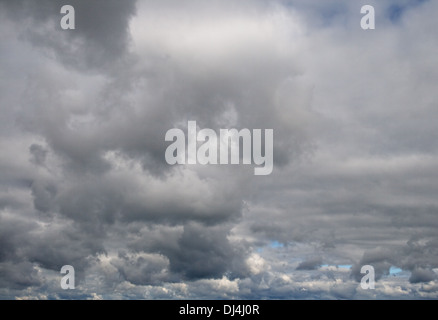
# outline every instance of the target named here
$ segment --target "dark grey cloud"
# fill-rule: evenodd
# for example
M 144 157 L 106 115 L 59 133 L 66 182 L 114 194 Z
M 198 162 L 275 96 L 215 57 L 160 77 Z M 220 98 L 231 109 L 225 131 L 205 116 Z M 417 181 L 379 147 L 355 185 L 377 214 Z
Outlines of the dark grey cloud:
M 0 280 L 0 284 L 2 288 L 15 289 L 25 289 L 29 287 L 35 286 L 39 286 L 43 283 L 38 276 L 38 273 L 35 267 L 31 262 L 25 261 L 21 262 L 13 261 L 9 261 L 5 262 L 0 262 L 0 269 L 2 276 Z
M 129 0 L 122 2 L 115 0 L 97 0 L 93 1 L 73 0 L 66 3 L 50 0 L 35 1 L 27 0 L 20 0 L 16 1 L 0 1 L 4 14 L 18 21 L 26 21 L 22 25 L 18 25 L 20 35 L 28 40 L 34 45 L 44 50 L 49 55 L 53 55 L 63 63 L 83 70 L 108 67 L 123 56 L 129 44 L 129 20 L 135 13 L 135 6 L 136 0 Z M 66 4 L 73 6 L 75 10 L 75 30 L 64 31 L 60 26 L 61 16 L 61 7 Z
M 229 233 L 229 226 L 220 224 L 215 226 L 209 226 L 193 222 L 182 225 L 184 226 L 165 227 L 157 225 L 150 227 L 141 228 L 134 233 L 131 232 L 131 239 L 128 245 L 129 248 L 138 253 L 147 252 L 162 255 L 168 259 L 168 270 L 171 272 L 170 279 L 184 279 L 219 278 L 226 273 L 233 277 L 241 276 L 248 273 L 245 261 L 248 251 L 243 243 L 233 243 L 228 239 Z
M 430 270 L 418 268 L 413 270 L 409 280 L 412 283 L 416 283 L 429 282 L 434 280 L 437 278 L 437 274 Z
M 314 270 L 318 268 L 322 265 L 322 258 L 320 257 L 314 257 L 300 263 L 297 267 L 297 270 Z
M 164 256 L 158 255 L 140 255 L 136 257 L 132 257 L 123 252 L 120 252 L 117 258 L 113 259 L 111 262 L 117 269 L 122 277 L 127 281 L 136 285 L 155 284 L 159 284 L 163 281 L 169 281 L 167 272 L 168 261 Z
M 205 228 L 195 224 L 191 224 L 184 227 L 184 231 L 179 241 L 177 250 L 171 251 L 166 255 L 169 257 L 171 271 L 179 273 L 183 272 L 184 277 L 191 278 L 219 278 L 227 272 L 235 273 L 235 276 L 240 276 L 246 273 L 244 262 L 242 260 L 246 255 L 243 249 L 235 246 L 233 247 L 227 238 L 227 234 L 222 228 Z

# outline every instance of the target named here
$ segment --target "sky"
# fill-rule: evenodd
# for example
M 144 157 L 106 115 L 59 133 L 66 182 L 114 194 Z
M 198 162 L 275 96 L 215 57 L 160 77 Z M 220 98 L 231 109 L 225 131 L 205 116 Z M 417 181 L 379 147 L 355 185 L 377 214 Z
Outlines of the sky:
M 61 1 L 0 0 L 0 299 L 438 299 L 438 90 L 438 36 L 438 1 L 388 0 L 351 1 L 281 0 L 183 0 L 66 0 L 75 10 L 75 30 L 61 29 Z M 274 129 L 274 169 L 271 175 L 256 176 L 251 165 L 169 165 L 165 160 L 167 130 L 187 127 L 188 121 L 196 121 L 199 128 Z M 361 7 L 367 4 L 375 7 L 376 30 L 361 29 Z M 365 264 L 375 267 L 375 289 L 361 289 L 361 269 Z M 75 268 L 75 290 L 63 290 L 60 284 L 64 264 Z

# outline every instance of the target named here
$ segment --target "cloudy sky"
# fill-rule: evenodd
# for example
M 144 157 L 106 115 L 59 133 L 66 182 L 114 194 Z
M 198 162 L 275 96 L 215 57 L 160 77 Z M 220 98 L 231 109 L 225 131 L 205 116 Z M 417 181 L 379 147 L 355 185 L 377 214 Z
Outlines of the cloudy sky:
M 0 0 L 0 299 L 419 299 L 438 298 L 438 36 L 438 2 L 413 0 L 326 1 L 306 0 L 163 0 L 38 0 Z M 184 128 L 189 120 L 195 120 L 200 128 L 274 129 L 274 171 L 269 176 L 255 176 L 252 165 L 169 165 L 165 162 L 166 131 L 174 127 Z M 360 8 L 367 3 L 376 9 L 376 30 L 362 30 Z M 62 4 L 73 5 L 76 15 L 76 30 L 63 30 L 60 26 Z M 73 265 L 76 273 L 76 289 L 63 291 L 60 285 L 62 265 Z M 362 265 L 373 265 L 376 275 L 375 290 L 363 290 L 360 285 Z

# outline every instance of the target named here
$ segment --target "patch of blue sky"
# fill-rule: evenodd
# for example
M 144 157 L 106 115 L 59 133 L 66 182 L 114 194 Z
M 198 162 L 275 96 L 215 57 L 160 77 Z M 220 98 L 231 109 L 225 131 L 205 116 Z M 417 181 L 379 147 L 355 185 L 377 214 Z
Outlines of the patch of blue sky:
M 275 240 L 274 241 L 270 241 L 266 246 L 270 248 L 275 249 L 283 248 L 284 246 L 284 244 Z M 264 251 L 264 247 L 257 247 L 256 250 L 257 253 L 262 253 Z
M 284 244 L 277 241 L 271 241 L 269 245 L 272 248 L 283 248 L 284 246 Z
M 394 275 L 402 272 L 403 270 L 400 268 L 393 266 L 391 266 L 389 270 L 389 274 L 392 275 Z
M 338 265 L 336 266 L 340 269 L 351 269 L 352 267 L 352 265 L 346 264 L 344 265 Z
M 398 22 L 406 11 L 423 3 L 430 0 L 410 0 L 402 3 L 398 2 L 399 3 L 395 3 L 388 7 L 387 12 L 387 17 L 394 23 Z

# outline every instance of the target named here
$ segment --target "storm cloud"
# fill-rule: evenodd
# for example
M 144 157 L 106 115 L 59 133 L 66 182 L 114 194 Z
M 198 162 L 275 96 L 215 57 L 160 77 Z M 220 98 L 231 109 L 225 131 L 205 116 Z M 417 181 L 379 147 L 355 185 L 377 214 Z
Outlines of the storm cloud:
M 322 1 L 160 1 L 72 0 L 67 2 L 75 8 L 76 30 L 63 30 L 60 26 L 60 2 L 51 0 L 33 1 L 0 1 L 0 297 L 4 299 L 94 299 L 192 298 L 297 299 L 438 298 L 438 219 L 438 131 L 436 124 L 438 95 L 435 88 L 438 79 L 436 1 L 369 1 L 376 9 L 376 30 L 360 29 L 360 5 L 344 0 Z M 185 131 L 189 120 L 196 121 L 200 128 L 274 129 L 274 170 L 270 176 L 254 176 L 251 165 L 168 165 L 165 160 L 167 129 L 179 128 Z M 77 289 L 65 291 L 59 286 L 61 266 L 75 266 Z M 373 265 L 377 281 L 375 290 L 364 290 L 359 286 L 362 265 Z

